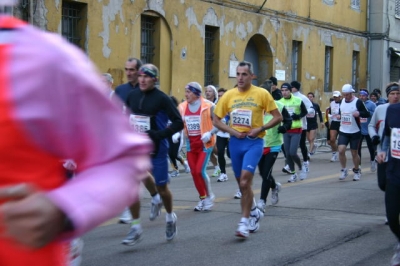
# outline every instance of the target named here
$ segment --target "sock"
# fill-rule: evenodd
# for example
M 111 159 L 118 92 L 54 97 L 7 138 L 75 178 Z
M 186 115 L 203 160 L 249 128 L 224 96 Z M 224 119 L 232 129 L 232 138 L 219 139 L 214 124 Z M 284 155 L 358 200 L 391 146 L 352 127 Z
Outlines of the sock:
M 140 218 L 138 219 L 133 219 L 133 221 L 131 223 L 131 227 L 135 227 L 139 229 L 141 229 Z
M 215 168 L 215 170 L 220 170 L 220 169 L 219 165 L 216 165 Z
M 241 222 L 247 225 L 249 224 L 249 218 L 243 217 L 242 217 L 240 221 Z
M 161 201 L 159 193 L 154 194 L 156 195 L 152 195 L 152 202 L 157 203 L 159 203 Z
M 173 215 L 172 214 L 174 213 L 166 213 L 166 222 L 169 222 L 173 221 Z

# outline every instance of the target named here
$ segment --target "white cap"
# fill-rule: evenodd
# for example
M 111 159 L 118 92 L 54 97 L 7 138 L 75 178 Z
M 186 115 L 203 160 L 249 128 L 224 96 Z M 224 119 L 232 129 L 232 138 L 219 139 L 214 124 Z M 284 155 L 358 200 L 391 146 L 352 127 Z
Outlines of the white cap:
M 346 85 L 343 85 L 342 89 L 342 93 L 351 93 L 355 92 L 355 91 L 352 86 L 353 85 L 348 84 L 344 84 Z
M 333 91 L 333 97 L 340 97 L 341 95 L 340 91 Z

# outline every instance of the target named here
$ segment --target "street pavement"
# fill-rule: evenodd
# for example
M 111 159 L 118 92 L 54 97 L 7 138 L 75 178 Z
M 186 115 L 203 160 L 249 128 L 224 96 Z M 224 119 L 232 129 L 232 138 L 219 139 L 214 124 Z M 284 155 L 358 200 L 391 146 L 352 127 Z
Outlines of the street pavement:
M 165 239 L 165 211 L 154 221 L 149 221 L 150 197 L 146 190 L 142 188 L 142 224 L 144 232 L 142 241 L 134 246 L 123 246 L 121 242 L 129 230 L 129 225 L 118 224 L 118 218 L 111 220 L 87 234 L 83 239 L 85 243 L 82 266 L 123 265 L 178 265 L 182 266 L 213 265 L 223 266 L 246 265 L 302 265 L 306 266 L 323 265 L 352 265 L 369 266 L 390 265 L 394 245 L 396 241 L 385 221 L 384 194 L 377 186 L 376 173 L 371 173 L 367 149 L 363 149 L 361 181 L 353 182 L 351 170 L 345 181 L 338 181 L 340 169 L 340 162 L 329 162 L 331 154 L 326 147 L 320 147 L 318 151 L 312 158 L 310 165 L 310 171 L 306 180 L 287 184 L 288 175 L 280 172 L 285 163 L 281 155 L 276 162 L 273 173 L 276 180 L 282 184 L 282 190 L 279 194 L 280 202 L 275 206 L 271 206 L 268 198 L 266 213 L 260 224 L 260 229 L 245 240 L 237 239 L 234 234 L 241 216 L 240 211 L 240 200 L 232 198 L 238 187 L 230 165 L 227 169 L 229 180 L 220 184 L 216 178 L 211 178 L 212 188 L 216 196 L 216 201 L 212 211 L 205 213 L 194 212 L 193 208 L 198 203 L 198 195 L 190 175 L 182 172 L 179 176 L 172 179 L 170 187 L 174 197 L 174 206 L 178 219 L 178 233 L 175 239 L 169 243 Z M 261 179 L 257 171 L 254 180 L 253 188 L 258 201 L 261 185 Z M 351 153 L 347 151 L 348 168 L 352 168 Z M 214 171 L 210 167 L 209 176 Z

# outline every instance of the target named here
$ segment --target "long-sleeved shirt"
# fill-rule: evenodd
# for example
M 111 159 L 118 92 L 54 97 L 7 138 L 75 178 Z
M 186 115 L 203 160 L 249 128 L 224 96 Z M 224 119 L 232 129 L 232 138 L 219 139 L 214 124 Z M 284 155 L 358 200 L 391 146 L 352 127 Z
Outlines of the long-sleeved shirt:
M 73 230 L 61 234 L 58 239 L 41 249 L 31 250 L 21 246 L 0 234 L 0 265 L 65 265 L 62 255 L 64 251 L 62 240 L 81 235 L 110 218 L 114 217 L 126 206 L 131 204 L 138 196 L 140 180 L 145 177 L 147 170 L 151 167 L 149 154 L 152 148 L 150 140 L 146 137 L 133 133 L 117 105 L 110 102 L 100 76 L 88 59 L 79 49 L 70 44 L 58 35 L 40 31 L 12 17 L 0 16 L 0 121 L 0 162 L 0 186 L 16 185 L 22 183 L 32 183 L 47 196 L 50 201 L 66 215 L 73 224 Z M 60 161 L 71 157 L 77 164 L 76 178 L 67 180 Z

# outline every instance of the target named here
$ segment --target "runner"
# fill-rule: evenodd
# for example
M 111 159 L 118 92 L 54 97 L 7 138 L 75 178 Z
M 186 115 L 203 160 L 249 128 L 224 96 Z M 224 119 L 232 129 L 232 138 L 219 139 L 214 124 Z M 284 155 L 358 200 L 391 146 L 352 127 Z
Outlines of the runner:
M 214 144 L 213 151 L 210 156 L 210 160 L 214 167 L 214 171 L 212 175 L 212 177 L 219 177 L 221 173 L 221 171 L 218 160 L 217 155 L 217 148 Z M 219 98 L 218 95 L 219 95 L 216 88 L 212 85 L 208 85 L 205 89 L 206 89 L 205 94 L 207 100 L 215 104 L 217 104 Z
M 251 187 L 255 169 L 262 155 L 263 147 L 263 138 L 266 130 L 276 125 L 282 121 L 282 117 L 271 95 L 264 89 L 254 86 L 251 82 L 254 75 L 252 64 L 244 61 L 238 64 L 236 71 L 237 87 L 227 91 L 215 109 L 214 124 L 220 130 L 230 133 L 231 137 L 229 145 L 233 170 L 242 194 L 241 201 L 242 216 L 235 234 L 239 237 L 246 238 L 249 236 L 249 232 L 256 232 L 259 228 L 259 221 L 263 214 L 256 206 L 253 192 Z M 263 123 L 264 112 L 270 113 L 273 117 L 269 123 L 265 125 Z M 227 126 L 221 121 L 229 112 L 231 116 L 231 126 Z
M 323 118 L 321 110 L 319 104 L 315 103 L 314 100 L 315 96 L 314 93 L 310 92 L 307 95 L 307 96 L 311 102 L 315 111 L 314 113 L 309 114 L 308 113 L 306 117 L 307 119 L 307 139 L 309 143 L 310 147 L 310 153 L 309 151 L 310 156 L 314 155 L 318 146 L 314 144 L 316 138 L 316 134 L 318 127 L 317 117 L 316 114 L 318 114 L 319 119 L 322 130 L 324 127 Z
M 337 91 L 333 91 L 333 99 L 335 100 L 330 103 L 330 110 L 329 117 L 331 122 L 330 123 L 329 131 L 330 133 L 330 145 L 332 149 L 332 156 L 330 162 L 334 162 L 338 161 L 338 155 L 337 150 L 338 152 L 337 139 L 339 133 L 340 123 L 341 116 L 340 118 L 340 105 L 342 101 L 342 97 L 341 92 Z

